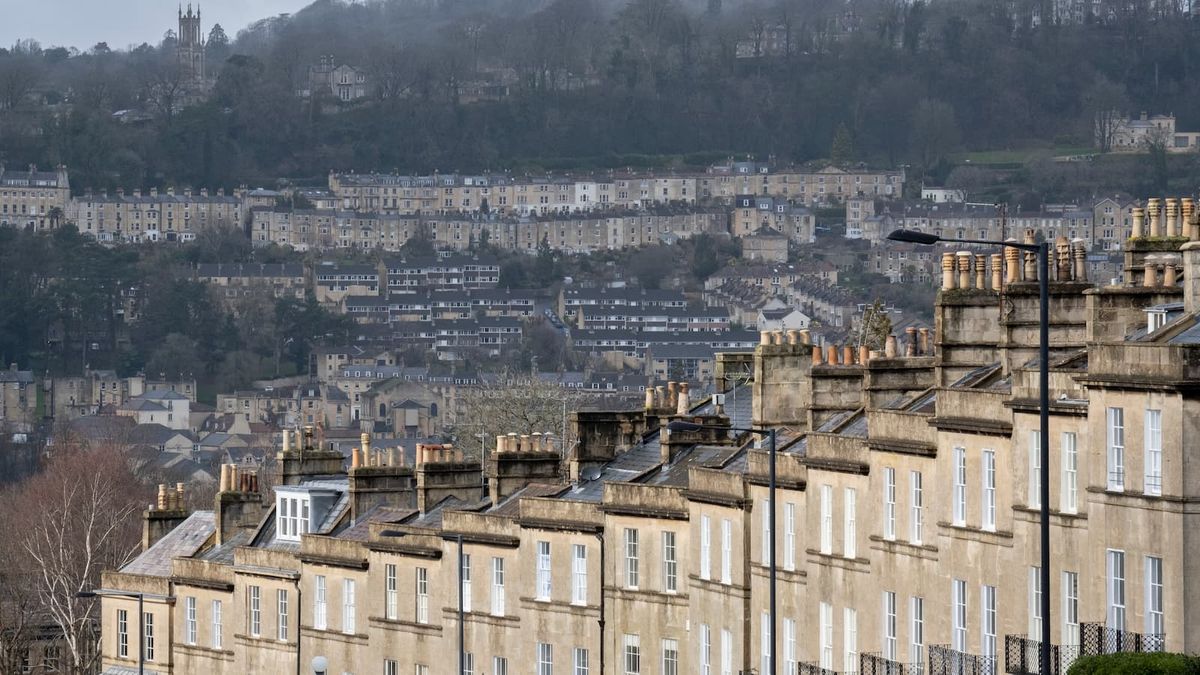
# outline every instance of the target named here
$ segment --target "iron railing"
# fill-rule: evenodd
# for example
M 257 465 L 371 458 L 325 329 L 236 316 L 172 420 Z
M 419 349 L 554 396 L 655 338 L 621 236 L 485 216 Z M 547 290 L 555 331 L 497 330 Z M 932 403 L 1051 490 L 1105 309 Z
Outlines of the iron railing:
M 818 663 L 814 662 L 801 662 L 797 664 L 795 675 L 847 675 L 845 674 L 840 674 L 836 671 L 820 667 Z
M 883 657 L 881 653 L 861 653 L 859 659 L 859 675 L 913 675 L 916 671 L 912 666 Z
M 1005 640 L 1005 672 L 1011 675 L 1041 675 L 1040 649 L 1041 642 L 1023 635 L 1006 635 Z M 1050 645 L 1050 675 L 1064 675 L 1079 654 L 1079 647 L 1075 645 Z
M 996 658 L 992 656 L 985 656 L 967 653 L 952 649 L 947 645 L 932 645 L 928 647 L 929 669 L 929 675 L 996 675 Z
M 1111 628 L 1102 623 L 1080 623 L 1080 655 L 1106 654 L 1124 652 L 1160 652 L 1165 650 L 1165 634 L 1145 634 Z

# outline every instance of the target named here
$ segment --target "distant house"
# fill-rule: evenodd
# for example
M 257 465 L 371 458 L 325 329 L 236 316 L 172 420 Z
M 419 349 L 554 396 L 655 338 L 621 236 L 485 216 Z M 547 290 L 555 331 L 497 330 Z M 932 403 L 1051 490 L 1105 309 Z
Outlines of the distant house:
M 787 306 L 782 308 L 760 309 L 756 326 L 759 331 L 795 330 L 808 329 L 811 323 L 811 317 L 800 311 Z
M 345 64 L 338 65 L 333 55 L 322 56 L 319 63 L 309 68 L 307 86 L 298 93 L 305 98 L 321 96 L 328 94 L 343 102 L 350 102 L 365 98 L 368 94 L 366 70 Z
M 788 238 L 779 232 L 770 227 L 764 227 L 756 233 L 742 238 L 742 258 L 749 260 L 754 260 L 766 262 L 786 262 L 788 258 Z

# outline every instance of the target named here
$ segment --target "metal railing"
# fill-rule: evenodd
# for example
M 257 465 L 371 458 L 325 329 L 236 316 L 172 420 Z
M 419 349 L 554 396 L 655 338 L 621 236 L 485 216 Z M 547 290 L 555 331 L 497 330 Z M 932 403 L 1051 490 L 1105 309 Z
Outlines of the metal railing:
M 1006 635 L 1005 640 L 1005 672 L 1011 675 L 1041 675 L 1040 649 L 1042 641 L 1029 638 L 1024 635 Z M 1068 672 L 1070 666 L 1079 655 L 1079 647 L 1075 645 L 1051 645 L 1050 664 L 1050 675 L 1063 675 Z
M 912 666 L 883 657 L 881 653 L 862 653 L 859 657 L 859 675 L 913 675 L 916 671 Z
M 929 667 L 929 675 L 996 675 L 996 657 L 971 654 L 952 649 L 947 645 L 930 645 L 928 649 Z
M 837 671 L 820 667 L 817 662 L 801 662 L 797 664 L 795 675 L 840 675 Z
M 1165 650 L 1165 634 L 1145 634 L 1111 628 L 1102 623 L 1080 623 L 1080 655 L 1106 654 L 1124 652 L 1160 652 Z

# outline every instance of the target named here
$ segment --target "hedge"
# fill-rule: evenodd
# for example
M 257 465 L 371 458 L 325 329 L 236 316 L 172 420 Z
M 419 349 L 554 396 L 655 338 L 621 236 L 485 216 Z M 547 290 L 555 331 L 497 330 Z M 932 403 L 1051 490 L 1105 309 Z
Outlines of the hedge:
M 1069 675 L 1200 675 L 1200 656 L 1172 653 L 1118 653 L 1114 654 L 1083 656 L 1075 661 L 1068 671 Z

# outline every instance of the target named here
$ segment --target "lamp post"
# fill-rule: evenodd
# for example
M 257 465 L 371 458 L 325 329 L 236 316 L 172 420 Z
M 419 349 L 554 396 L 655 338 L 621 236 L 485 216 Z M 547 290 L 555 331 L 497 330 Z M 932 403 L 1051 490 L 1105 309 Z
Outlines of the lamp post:
M 727 427 L 715 425 L 706 425 L 680 420 L 669 422 L 666 428 L 669 431 L 696 431 L 704 429 L 721 430 L 753 434 L 760 437 L 767 437 L 769 444 L 769 463 L 768 526 L 770 532 L 769 565 L 769 675 L 777 675 L 776 627 L 777 605 L 776 522 L 776 429 L 771 429 Z
M 1051 671 L 1050 572 L 1049 469 L 1049 296 L 1048 292 L 1049 270 L 1049 242 L 1034 244 L 1006 241 L 943 238 L 937 235 L 899 228 L 888 235 L 888 240 L 926 245 L 931 245 L 939 242 L 974 244 L 1012 248 L 1036 254 L 1039 286 L 1039 438 L 1040 564 L 1040 612 L 1042 617 L 1039 655 L 1040 659 L 1040 675 L 1049 675 Z
M 79 591 L 74 597 L 84 599 L 106 596 L 113 596 L 131 598 L 136 598 L 138 602 L 137 624 L 138 628 L 138 675 L 144 675 L 145 654 L 144 649 L 144 642 L 145 630 L 143 609 L 144 605 L 144 594 L 139 592 L 124 591 L 105 589 L 101 591 Z

